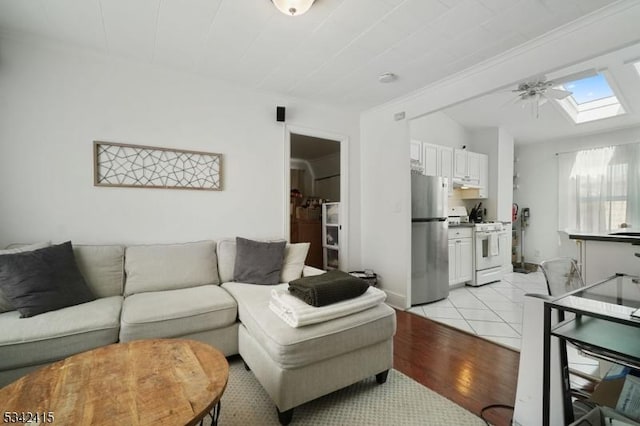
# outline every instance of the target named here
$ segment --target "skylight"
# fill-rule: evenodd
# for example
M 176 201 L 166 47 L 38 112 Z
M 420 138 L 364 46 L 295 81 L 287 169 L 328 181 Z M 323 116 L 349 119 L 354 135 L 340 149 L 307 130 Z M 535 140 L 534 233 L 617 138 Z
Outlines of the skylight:
M 608 84 L 604 76 L 600 74 L 596 74 L 595 76 L 589 77 L 569 83 L 563 86 L 568 90 L 572 92 L 571 96 L 576 104 L 579 105 L 605 98 L 615 96 L 612 90 Z
M 635 68 L 637 73 L 640 75 L 640 61 L 638 61 L 633 64 Z
M 561 89 L 571 91 L 572 95 L 557 101 L 560 105 L 573 121 L 574 123 L 578 124 L 621 115 L 625 113 L 625 111 L 614 91 L 609 84 L 606 77 L 603 73 L 599 73 L 593 76 L 565 83 L 560 87 Z

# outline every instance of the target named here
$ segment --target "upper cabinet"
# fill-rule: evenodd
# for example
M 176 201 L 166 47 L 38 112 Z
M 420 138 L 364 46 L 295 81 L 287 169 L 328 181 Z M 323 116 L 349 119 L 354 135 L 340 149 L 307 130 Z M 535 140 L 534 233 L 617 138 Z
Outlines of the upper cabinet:
M 423 142 L 416 140 L 411 140 L 411 170 L 418 170 L 425 175 L 446 177 L 449 184 L 449 193 L 451 194 L 456 186 L 460 187 L 462 183 L 469 184 L 474 191 L 473 193 L 465 193 L 461 198 L 488 198 L 488 155 L 472 152 L 462 149 L 454 149 L 450 147 Z
M 410 160 L 411 170 L 417 170 L 424 171 L 422 152 L 422 142 L 417 140 L 411 140 L 410 147 Z
M 454 149 L 454 177 L 457 178 L 463 179 L 467 177 L 468 163 L 468 151 L 460 149 Z
M 448 147 L 440 146 L 438 150 L 438 156 L 440 163 L 440 171 L 439 176 L 446 177 L 448 181 L 449 193 L 453 192 L 453 187 L 452 183 L 454 162 L 453 159 L 453 148 Z
M 449 147 L 426 143 L 423 143 L 422 147 L 423 161 L 423 174 L 431 176 L 439 176 L 447 178 L 447 179 L 450 194 L 453 188 L 451 183 L 453 170 L 453 149 Z
M 470 152 L 464 149 L 454 149 L 454 177 L 460 179 L 478 184 L 480 178 L 481 163 L 482 161 L 481 157 L 485 154 Z
M 423 160 L 422 164 L 423 164 L 424 169 L 423 173 L 428 176 L 440 176 L 440 164 L 438 153 L 438 146 L 433 144 L 423 143 L 422 148 Z

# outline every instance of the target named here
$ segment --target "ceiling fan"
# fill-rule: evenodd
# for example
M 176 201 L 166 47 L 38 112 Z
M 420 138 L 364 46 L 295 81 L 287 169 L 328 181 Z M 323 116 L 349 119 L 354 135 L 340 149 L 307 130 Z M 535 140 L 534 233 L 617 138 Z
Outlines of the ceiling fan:
M 558 87 L 565 83 L 582 79 L 593 76 L 598 72 L 594 69 L 583 71 L 552 80 L 547 80 L 546 76 L 542 75 L 530 78 L 519 83 L 516 88 L 510 91 L 517 94 L 513 102 L 522 104 L 523 108 L 530 103 L 534 114 L 538 119 L 539 115 L 539 107 L 547 103 L 549 99 L 561 100 L 566 98 L 572 94 L 572 92 Z

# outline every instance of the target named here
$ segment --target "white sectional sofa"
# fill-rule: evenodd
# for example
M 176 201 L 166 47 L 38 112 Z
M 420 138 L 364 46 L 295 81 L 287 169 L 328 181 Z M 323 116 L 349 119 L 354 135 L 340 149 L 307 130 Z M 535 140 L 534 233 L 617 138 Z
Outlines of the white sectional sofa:
M 385 304 L 341 318 L 299 328 L 291 328 L 268 308 L 271 290 L 301 276 L 323 272 L 303 265 L 306 250 L 287 244 L 281 275 L 282 284 L 274 286 L 233 282 L 235 255 L 235 239 L 170 245 L 120 246 L 75 245 L 73 249 L 78 267 L 97 300 L 25 318 L 0 301 L 0 387 L 37 368 L 79 352 L 114 343 L 147 338 L 190 338 L 211 344 L 227 355 L 240 354 L 275 403 L 282 424 L 291 422 L 294 407 L 373 375 L 383 384 L 392 365 L 392 344 L 395 331 L 395 312 Z

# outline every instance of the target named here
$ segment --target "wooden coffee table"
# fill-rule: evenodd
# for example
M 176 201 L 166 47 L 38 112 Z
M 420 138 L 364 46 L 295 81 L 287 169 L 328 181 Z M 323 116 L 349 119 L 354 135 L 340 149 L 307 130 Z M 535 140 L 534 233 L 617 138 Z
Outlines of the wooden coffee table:
M 223 354 L 209 345 L 197 341 L 177 339 L 159 339 L 155 340 L 143 340 L 111 345 L 75 355 L 40 369 L 0 389 L 0 423 L 25 423 L 30 418 L 41 424 L 53 423 L 63 425 L 87 424 L 98 425 L 195 425 L 209 414 L 216 420 L 219 413 L 219 402 L 228 380 L 228 364 Z

